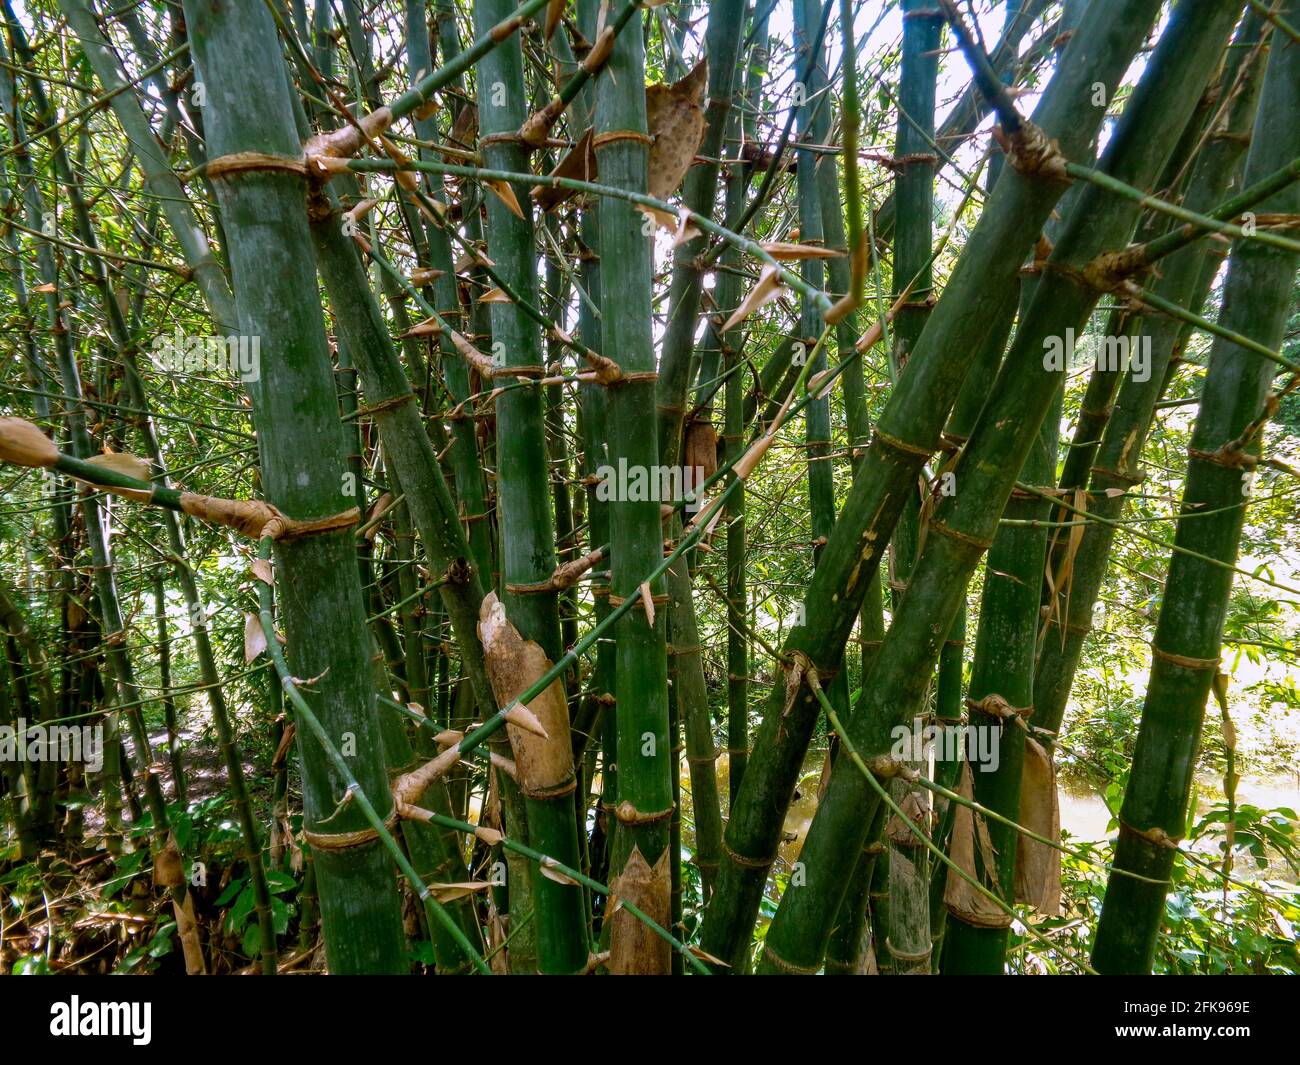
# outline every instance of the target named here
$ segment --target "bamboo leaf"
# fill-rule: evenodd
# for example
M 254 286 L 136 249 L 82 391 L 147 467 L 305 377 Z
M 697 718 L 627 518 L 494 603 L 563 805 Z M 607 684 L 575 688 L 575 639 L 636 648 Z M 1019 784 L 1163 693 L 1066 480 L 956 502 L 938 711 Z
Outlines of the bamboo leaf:
M 648 192 L 653 198 L 665 200 L 675 192 L 693 162 L 705 131 L 703 99 L 707 81 L 707 59 L 701 59 L 685 77 L 671 85 L 651 85 L 646 91 L 646 108 L 647 126 L 653 141 L 650 149 L 648 167 Z
M 786 289 L 775 267 L 769 264 L 763 267 L 758 281 L 723 325 L 722 331 L 725 332 L 733 328 L 756 311 L 782 294 Z
M 251 663 L 267 649 L 267 642 L 266 635 L 258 615 L 248 612 L 245 616 L 244 639 L 244 659 L 246 664 Z

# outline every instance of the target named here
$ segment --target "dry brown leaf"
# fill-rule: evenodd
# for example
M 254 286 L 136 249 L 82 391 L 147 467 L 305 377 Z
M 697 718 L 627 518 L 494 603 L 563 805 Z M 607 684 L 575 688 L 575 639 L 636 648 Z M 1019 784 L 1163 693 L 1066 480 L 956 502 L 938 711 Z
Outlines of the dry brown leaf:
M 449 136 L 451 143 L 461 146 L 470 146 L 477 139 L 478 125 L 477 107 L 473 104 L 465 104 L 460 111 L 457 116 Z M 458 156 L 444 155 L 444 161 L 454 164 L 459 164 L 465 161 Z
M 481 891 L 489 890 L 492 885 L 490 881 L 467 881 L 463 882 L 449 882 L 445 883 L 435 882 L 429 885 L 430 892 L 439 903 L 448 903 Z
M 650 586 L 649 581 L 645 581 L 640 584 L 639 590 L 648 623 L 653 628 L 655 621 L 655 609 L 652 592 Z
M 670 945 L 622 904 L 625 899 L 664 928 L 670 921 L 670 888 L 668 866 L 668 849 L 664 850 L 653 868 L 649 866 L 638 846 L 634 846 L 619 875 L 611 880 L 610 888 L 620 903 L 607 909 L 607 919 L 611 925 L 609 969 L 611 973 L 621 975 L 660 975 L 669 973 Z
M 688 423 L 685 430 L 683 449 L 683 463 L 687 469 L 701 468 L 703 472 L 703 481 L 711 477 L 717 472 L 717 434 L 712 422 L 706 418 L 695 418 Z
M 992 854 L 984 819 L 964 805 L 957 805 L 950 841 L 949 853 L 954 865 L 980 884 L 988 884 L 987 876 L 982 877 L 977 869 L 975 852 L 978 839 L 981 864 L 988 870 Z M 967 923 L 978 927 L 1001 928 L 1010 926 L 1010 916 L 985 895 L 949 866 L 945 888 L 944 900 L 948 909 Z M 969 763 L 963 762 L 958 792 L 965 800 L 973 797 L 973 784 Z
M 758 281 L 723 325 L 722 329 L 723 333 L 732 328 L 756 311 L 779 296 L 786 289 L 775 267 L 768 264 L 763 267 Z
M 571 781 L 574 773 L 567 702 L 562 682 L 558 677 L 525 707 L 516 704 L 507 715 L 507 731 L 514 756 L 520 787 L 526 794 L 550 791 Z M 489 593 L 483 600 L 478 628 L 489 680 L 500 705 L 508 705 L 552 668 L 552 663 L 537 642 L 524 640 L 507 616 L 503 605 L 494 593 Z M 521 727 L 525 713 L 536 723 L 536 730 Z
M 826 247 L 795 243 L 775 242 L 761 242 L 760 247 L 775 260 L 782 261 L 797 261 L 809 259 L 827 259 L 839 257 L 844 253 Z
M 672 232 L 676 231 L 677 216 L 671 211 L 664 210 L 644 205 L 637 205 L 636 210 L 651 219 L 658 228 Z
M 129 476 L 142 481 L 148 481 L 150 477 L 150 469 L 148 463 L 139 457 L 125 452 L 107 452 L 102 454 L 92 456 L 86 460 L 88 464 L 125 476 Z
M 484 179 L 484 183 L 505 205 L 509 210 L 521 219 L 527 219 L 510 183 L 496 179 Z
M 501 287 L 494 287 L 479 297 L 479 302 L 486 303 L 512 303 L 511 299 Z
M 702 59 L 685 77 L 671 85 L 651 85 L 646 90 L 647 126 L 653 141 L 649 152 L 648 171 L 648 191 L 650 196 L 663 201 L 675 192 L 693 162 L 705 131 L 705 118 L 703 104 L 708 72 L 707 59 Z
M 277 768 L 284 764 L 294 741 L 296 733 L 296 724 L 292 721 L 287 721 L 284 727 L 272 759 L 272 768 Z
M 267 648 L 267 638 L 258 616 L 248 611 L 245 615 L 244 642 L 244 658 L 246 664 L 251 663 Z
M 4 417 L 0 419 L 0 460 L 17 465 L 36 468 L 53 466 L 59 460 L 59 452 L 56 446 L 35 424 L 20 418 Z
M 436 317 L 431 316 L 416 324 L 406 331 L 399 335 L 398 339 L 405 339 L 439 335 L 442 331 L 442 326 Z
M 153 878 L 155 885 L 168 888 L 181 887 L 185 882 L 182 859 L 175 840 L 169 835 L 165 844 L 155 856 Z
M 1018 823 L 1042 837 L 1058 843 L 1060 836 L 1059 809 L 1055 773 L 1051 755 L 1034 738 L 1026 738 Z M 1016 899 L 1033 905 L 1041 914 L 1059 917 L 1061 910 L 1061 855 L 1057 849 L 1019 833 L 1015 880 Z
M 588 129 L 578 141 L 547 176 L 594 182 L 597 172 L 592 130 Z M 574 190 L 539 184 L 531 189 L 530 194 L 542 211 L 549 211 L 579 193 Z
M 671 246 L 674 249 L 700 236 L 700 230 L 691 223 L 692 214 L 689 209 L 682 207 L 678 215 L 678 225 Z
M 413 270 L 410 276 L 410 281 L 413 286 L 417 287 L 421 287 L 432 283 L 444 275 L 444 271 L 433 268 L 418 268 Z
M 581 886 L 578 881 L 573 878 L 551 864 L 553 860 L 548 859 L 539 863 L 539 870 L 542 875 L 558 883 L 568 886 Z
M 273 574 L 271 562 L 267 559 L 258 558 L 253 561 L 250 568 L 254 577 L 269 586 L 273 586 Z

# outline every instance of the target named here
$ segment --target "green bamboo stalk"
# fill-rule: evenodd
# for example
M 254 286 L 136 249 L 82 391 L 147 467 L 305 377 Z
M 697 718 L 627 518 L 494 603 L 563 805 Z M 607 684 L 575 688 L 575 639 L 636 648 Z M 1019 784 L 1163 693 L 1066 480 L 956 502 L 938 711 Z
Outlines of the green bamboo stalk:
M 726 516 L 726 588 L 728 701 L 727 722 L 728 782 L 728 809 L 734 804 L 747 765 L 749 742 L 749 690 L 748 595 L 746 572 L 746 521 L 745 492 L 743 484 L 733 492 Z M 745 421 L 743 379 L 739 371 L 745 335 L 739 327 L 719 332 L 740 301 L 739 250 L 729 245 L 719 259 L 722 268 L 716 276 L 714 294 L 717 310 L 709 325 L 710 334 L 719 351 L 726 380 L 723 444 L 723 463 L 733 463 L 743 454 Z M 759 2 L 752 11 L 749 34 L 753 44 L 747 60 L 743 87 L 737 84 L 737 93 L 743 101 L 743 111 L 733 107 L 727 141 L 736 144 L 735 161 L 723 171 L 726 184 L 725 217 L 729 222 L 742 212 L 753 169 L 749 164 L 740 165 L 741 134 L 753 138 L 766 63 L 770 5 Z
M 805 599 L 807 623 L 790 634 L 784 649 L 792 664 L 802 655 L 828 674 L 839 667 L 844 647 L 901 506 L 922 465 L 937 445 L 941 428 L 975 351 L 1013 290 L 1018 269 L 1061 192 L 1061 184 L 1046 177 L 1025 175 L 1012 168 L 1004 173 L 927 323 L 884 413 Z M 733 965 L 743 964 L 769 864 L 774 858 L 782 821 L 817 717 L 818 703 L 790 666 L 772 691 L 724 840 L 733 857 L 725 863 L 703 927 L 703 949 Z M 1087 106 L 1095 82 L 1113 88 L 1153 22 L 1157 4 L 1136 0 L 1120 10 L 1090 11 L 1069 46 L 1035 114 L 1035 124 L 1056 141 L 1067 157 L 1085 150 L 1103 117 Z
M 934 177 L 939 159 L 930 147 L 934 142 L 938 60 L 943 23 L 941 13 L 927 0 L 903 0 L 904 19 L 895 157 L 901 169 L 895 183 L 897 220 L 894 227 L 893 300 L 909 292 L 892 323 L 890 357 L 895 372 L 904 367 L 924 327 L 932 291 L 932 267 Z M 875 871 L 888 881 L 889 905 L 886 939 L 876 945 L 877 961 L 897 973 L 929 973 L 931 942 L 929 923 L 927 854 L 911 832 L 887 831 L 888 861 Z M 908 581 L 921 538 L 921 489 L 913 484 L 894 534 L 892 571 L 895 602 Z M 913 787 L 901 779 L 889 782 L 890 795 L 902 805 Z M 917 793 L 913 801 L 923 809 L 926 799 Z
M 212 158 L 251 151 L 269 159 L 261 169 L 232 170 L 218 181 L 218 199 L 232 243 L 228 251 L 242 332 L 258 336 L 274 357 L 263 361 L 260 378 L 248 384 L 258 426 L 264 489 L 270 502 L 297 520 L 324 519 L 347 512 L 350 502 L 344 493 L 345 456 L 322 317 L 314 285 L 315 272 L 307 221 L 302 212 L 305 178 L 295 170 L 300 146 L 271 16 L 261 5 L 188 3 L 184 10 L 197 68 L 210 102 L 205 132 Z M 277 561 L 285 580 L 312 596 L 287 596 L 281 604 L 294 676 L 314 679 L 317 710 L 330 736 L 353 755 L 353 772 L 369 794 L 388 796 L 388 781 L 374 709 L 361 588 L 347 527 L 278 544 Z M 297 736 L 304 777 L 304 821 L 314 853 L 330 972 L 403 972 L 406 968 L 404 938 L 391 860 L 377 838 L 344 847 L 335 845 L 341 835 L 371 830 L 368 821 L 354 806 L 337 807 L 340 781 L 323 748 L 304 730 Z
M 1172 558 L 1153 643 L 1153 660 L 1131 771 L 1120 815 L 1120 833 L 1115 854 L 1115 872 L 1131 871 L 1166 882 L 1171 874 L 1184 826 L 1206 701 L 1215 680 L 1231 580 L 1230 573 L 1181 552 Z M 1210 366 L 1189 452 L 1189 464 L 1175 540 L 1181 546 L 1230 563 L 1237 554 L 1249 493 L 1249 475 L 1259 454 L 1262 425 L 1277 407 L 1268 394 L 1274 368 L 1252 352 L 1220 338 L 1211 347 Z M 1300 255 L 1241 239 L 1232 247 L 1220 321 L 1274 349 L 1282 340 Z M 1150 971 L 1164 908 L 1167 884 L 1149 884 L 1111 873 L 1092 954 L 1093 964 L 1103 973 Z M 1246 183 L 1257 179 L 1300 152 L 1300 50 L 1274 38 L 1246 166 Z M 1272 212 L 1293 214 L 1300 210 L 1300 188 L 1293 186 L 1261 206 Z M 1292 0 L 1280 8 L 1283 18 L 1300 16 L 1300 5 Z
M 1040 283 L 971 438 L 954 470 L 957 493 L 942 500 L 929 524 L 925 546 L 873 670 L 846 725 L 856 746 L 872 759 L 887 755 L 894 746 L 894 727 L 909 722 L 918 709 L 941 645 L 964 595 L 965 583 L 997 529 L 997 518 L 1057 390 L 1065 367 L 1055 369 L 1044 360 L 1045 339 L 1063 336 L 1066 327 L 1081 328 L 1099 294 L 1073 281 L 1075 266 L 1101 249 L 1122 244 L 1136 222 L 1136 208 L 1130 201 L 1100 202 L 1101 191 L 1091 186 L 1081 198 L 1051 258 L 1064 269 L 1050 270 Z M 1130 184 L 1145 185 L 1157 179 L 1225 41 L 1237 12 L 1216 3 L 1194 0 L 1179 7 L 1107 149 L 1105 169 Z M 813 972 L 820 967 L 831 922 L 875 806 L 869 787 L 851 765 L 835 770 L 800 855 L 807 868 L 807 883 L 784 894 L 766 941 L 762 971 Z M 1003 190 L 1012 174 L 1008 170 L 997 185 Z
M 673 689 L 684 728 L 695 826 L 695 861 L 700 870 L 707 899 L 720 861 L 721 819 L 716 772 L 717 757 L 688 564 L 684 560 L 668 571 L 668 625 L 676 677 Z M 698 259 L 707 239 L 702 235 L 675 248 L 669 294 L 668 328 L 665 334 L 657 384 L 661 460 L 666 467 L 680 463 L 683 424 L 704 275 Z M 715 200 L 720 155 L 733 92 L 745 0 L 725 0 L 710 9 L 705 45 L 709 66 L 705 132 L 697 153 L 708 161 L 687 171 L 682 203 L 695 215 L 711 215 Z M 679 535 L 679 526 L 673 525 L 673 537 Z
M 124 623 L 98 500 L 88 493 L 80 501 L 85 533 L 94 565 L 95 610 L 104 638 L 105 654 L 120 703 L 124 706 L 143 780 L 143 789 L 151 818 L 150 847 L 157 854 L 168 844 L 169 830 L 165 799 L 158 776 L 151 771 L 152 756 L 132 660 L 125 645 Z M 55 347 L 71 445 L 82 457 L 90 454 L 92 447 L 81 404 L 82 388 L 79 369 L 61 307 L 57 264 L 49 254 L 38 257 L 45 275 L 45 303 Z M 72 198 L 73 211 L 84 238 L 93 242 L 93 228 L 62 144 L 56 140 L 53 159 L 57 173 L 67 182 Z M 29 159 L 20 155 L 17 169 L 23 178 L 25 208 L 33 229 L 44 229 L 42 200 Z M 6 3 L 5 12 L 11 43 L 29 70 L 35 64 L 20 24 Z M 203 956 L 195 935 L 183 937 L 188 973 L 204 972 Z M 38 78 L 33 75 L 28 79 L 40 121 L 47 121 L 53 114 Z M 170 886 L 170 896 L 179 913 L 186 905 L 187 887 L 183 878 L 181 884 Z M 16 144 L 24 140 L 21 116 L 16 109 L 8 110 Z M 96 247 L 86 244 L 96 276 L 103 280 L 103 264 L 95 257 Z M 125 759 L 120 762 L 123 781 L 133 784 L 136 777 Z M 126 329 L 105 283 L 106 302 L 113 302 L 119 328 Z M 105 777 L 108 790 L 118 787 L 111 775 Z
M 1026 730 L 992 711 L 993 706 L 1032 707 L 1035 652 L 1037 645 L 1041 578 L 1047 550 L 1047 529 L 1031 525 L 1000 525 L 987 556 L 973 663 L 967 699 L 970 710 L 967 729 L 980 729 L 991 735 L 999 753 L 995 766 L 972 764 L 967 746 L 974 800 L 1014 821 L 1019 816 L 1022 766 L 1025 755 Z M 1010 924 L 992 927 L 951 909 L 947 919 L 942 965 L 944 973 L 979 973 L 997 975 L 1003 972 Z M 977 876 L 1009 904 L 1015 901 L 1014 880 L 1017 851 L 1015 830 L 998 821 L 986 826 L 996 860 L 994 869 L 982 867 L 982 849 L 975 855 Z M 1022 468 L 1021 477 L 1031 483 L 1050 484 L 1055 477 L 1061 396 L 1059 391 Z M 1043 521 L 1050 510 L 1041 496 L 1013 493 L 1003 512 L 1011 520 Z
M 1168 316 L 1144 316 L 1134 329 L 1134 339 L 1149 345 L 1149 364 L 1144 375 L 1127 374 L 1089 466 L 1087 510 L 1112 521 L 1122 516 L 1129 491 L 1141 481 L 1140 457 L 1155 414 L 1156 405 L 1190 332 L 1184 324 Z M 1074 674 L 1089 630 L 1117 527 L 1097 521 L 1085 529 L 1073 559 L 1068 602 L 1056 602 L 1046 618 L 1035 672 L 1034 723 L 1050 737 L 1060 728 Z M 1190 209 L 1203 212 L 1222 199 L 1239 170 L 1249 139 L 1263 76 L 1263 62 L 1253 62 L 1229 110 L 1218 119 L 1191 173 L 1185 203 Z M 1170 255 L 1162 264 L 1155 291 L 1177 305 L 1197 310 L 1205 300 L 1221 257 L 1217 242 L 1203 241 Z M 1248 13 L 1237 41 L 1254 46 L 1259 40 L 1260 21 Z
M 544 396 L 539 388 L 523 388 L 506 392 L 497 398 L 497 484 L 502 578 L 509 615 L 524 639 L 536 641 L 553 663 L 562 655 L 557 592 L 548 581 L 555 568 L 555 540 L 551 525 L 545 434 Z M 489 167 L 526 170 L 528 153 L 515 134 L 528 116 L 521 46 L 514 36 L 483 56 L 476 70 L 482 153 Z M 583 894 L 575 885 L 554 881 L 535 870 L 531 883 L 538 931 L 539 966 L 543 972 L 580 972 L 587 964 Z M 519 218 L 498 195 L 488 197 L 488 253 L 503 280 L 530 305 L 538 304 L 533 222 L 529 204 Z M 579 861 L 571 787 L 530 795 L 526 787 L 530 844 L 571 866 Z M 516 304 L 492 305 L 492 335 L 503 366 L 524 368 L 526 373 L 541 367 L 543 354 L 537 327 Z M 505 0 L 475 0 L 475 25 L 481 37 L 511 12 Z
M 643 582 L 661 561 L 663 532 L 658 501 L 614 498 L 609 504 L 611 539 L 611 600 L 651 599 L 651 604 L 626 611 L 615 624 L 618 789 L 617 828 L 611 865 L 611 888 L 663 924 L 670 914 L 669 823 L 673 810 L 673 763 L 668 721 L 664 610 L 653 607 L 654 596 L 664 603 L 662 581 Z M 651 250 L 638 213 L 627 200 L 604 198 L 599 207 L 601 278 L 602 352 L 617 363 L 623 379 L 606 392 L 607 462 L 653 474 L 659 465 L 660 449 L 655 432 L 655 360 L 651 326 Z M 603 183 L 641 195 L 647 186 L 647 157 L 641 12 L 619 36 L 596 88 L 595 130 L 597 163 Z M 660 940 L 642 937 L 638 924 L 619 911 L 609 916 L 611 971 L 620 974 L 667 973 L 671 962 Z
M 262 860 L 260 835 L 243 771 L 243 764 L 206 623 L 206 614 L 188 557 L 185 536 L 174 513 L 165 510 L 163 522 L 182 595 L 192 618 L 195 652 L 211 709 L 236 810 L 260 928 L 262 969 L 267 975 L 276 972 L 276 947 L 269 892 Z M 104 268 L 97 258 L 91 256 L 92 273 L 102 294 L 109 331 L 120 351 L 127 394 L 140 415 L 136 420 L 157 484 L 167 485 L 167 474 L 151 413 L 149 400 L 137 365 L 136 347 Z M 65 11 L 100 82 L 107 89 L 126 86 L 124 74 L 105 44 L 91 12 L 80 0 L 72 0 Z M 129 137 L 150 137 L 146 174 L 166 172 L 159 179 L 159 187 L 179 188 L 152 138 L 152 133 L 135 98 L 123 91 L 112 97 L 114 109 Z M 79 188 L 70 182 L 69 192 L 83 245 L 94 250 L 99 245 Z M 223 273 L 214 275 L 207 264 L 195 272 L 214 310 L 229 300 Z M 186 244 L 200 264 L 208 253 L 200 230 Z M 33 94 L 42 113 L 51 113 L 38 82 L 33 82 Z M 63 158 L 62 150 L 56 147 L 55 160 Z M 177 774 L 178 799 L 183 788 Z

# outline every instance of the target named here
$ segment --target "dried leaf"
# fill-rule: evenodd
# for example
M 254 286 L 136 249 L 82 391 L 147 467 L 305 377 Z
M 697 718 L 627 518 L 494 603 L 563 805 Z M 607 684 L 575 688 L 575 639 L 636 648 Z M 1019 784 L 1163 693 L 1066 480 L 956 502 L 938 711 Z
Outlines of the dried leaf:
M 432 268 L 418 268 L 413 270 L 410 276 L 410 281 L 413 286 L 417 287 L 421 287 L 432 283 L 444 275 L 444 271 Z
M 648 624 L 653 627 L 655 620 L 655 610 L 652 593 L 649 582 L 644 580 L 641 584 L 639 589 Z
M 154 863 L 153 879 L 156 886 L 168 888 L 181 887 L 185 882 L 182 859 L 175 840 L 169 835 L 165 844 L 156 855 Z
M 688 423 L 685 430 L 683 449 L 683 464 L 688 470 L 699 468 L 704 473 L 700 485 L 717 471 L 717 449 L 718 437 L 712 422 L 706 418 L 695 418 Z
M 107 452 L 102 454 L 92 456 L 86 460 L 88 464 L 142 481 L 150 481 L 150 469 L 148 463 L 137 456 L 124 452 Z
M 474 104 L 465 104 L 458 114 L 448 139 L 455 145 L 468 146 L 474 142 L 477 136 L 478 128 L 478 120 L 477 109 Z M 444 155 L 444 161 L 454 164 L 459 164 L 465 161 L 458 156 Z
M 636 210 L 653 220 L 656 227 L 672 232 L 676 232 L 677 217 L 673 212 L 644 205 L 637 205 Z
M 957 805 L 949 847 L 949 854 L 955 866 L 987 888 L 989 883 L 991 850 L 984 818 L 963 805 Z M 999 928 L 1008 927 L 1011 919 L 1004 910 L 950 867 L 945 886 L 944 901 L 949 910 L 967 923 L 980 927 Z M 958 794 L 969 801 L 973 795 L 973 783 L 969 764 L 963 762 Z M 983 877 L 977 867 L 975 853 L 978 838 L 981 864 L 987 872 Z
M 501 287 L 494 287 L 479 297 L 479 302 L 486 303 L 512 303 L 511 299 Z
M 466 882 L 431 883 L 429 886 L 430 892 L 439 903 L 448 903 L 481 891 L 489 890 L 492 885 L 490 881 L 464 881 Z
M 1054 767 L 1050 754 L 1032 738 L 1026 738 L 1018 823 L 1040 836 L 1058 843 L 1060 836 L 1059 810 Z M 1060 851 L 1020 833 L 1015 875 L 1016 898 L 1033 906 L 1041 913 L 1048 916 L 1060 916 L 1061 876 Z
M 296 724 L 292 721 L 288 721 L 283 729 L 272 760 L 272 769 L 277 768 L 285 763 L 294 740 L 296 733 Z
M 548 176 L 583 181 L 594 181 L 597 174 L 592 132 L 589 128 L 551 172 Z M 575 190 L 540 184 L 532 188 L 530 194 L 542 211 L 549 211 L 577 194 Z
M 558 677 L 526 706 L 515 704 L 506 715 L 507 728 L 521 789 L 527 794 L 559 787 L 572 780 L 574 771 L 567 702 L 562 682 Z M 537 642 L 524 640 L 506 615 L 505 608 L 494 593 L 489 593 L 483 600 L 478 628 L 489 679 L 499 704 L 509 705 L 553 667 L 551 662 Z
M 267 559 L 258 558 L 253 561 L 250 568 L 254 577 L 269 586 L 273 586 L 273 572 L 271 562 Z
M 671 246 L 674 249 L 700 236 L 700 230 L 690 222 L 692 215 L 689 209 L 683 207 L 678 213 L 678 225 Z
M 568 886 L 581 886 L 579 882 L 551 864 L 551 860 L 544 860 L 539 865 L 539 870 L 542 875 L 555 882 Z
M 21 418 L 3 417 L 0 421 L 0 460 L 24 467 L 51 467 L 59 460 L 59 453 L 56 445 L 34 424 Z
M 399 335 L 398 339 L 415 338 L 429 336 L 436 336 L 442 332 L 442 326 L 436 317 L 431 316 L 418 323 L 403 333 Z
M 753 313 L 779 296 L 786 289 L 775 267 L 769 264 L 763 267 L 757 282 L 722 327 L 723 333 L 731 329 Z
M 668 868 L 668 850 L 664 850 L 653 868 L 649 866 L 638 846 L 634 846 L 619 875 L 611 880 L 611 889 L 619 901 L 616 906 L 612 897 L 606 912 L 611 928 L 609 970 L 616 975 L 654 975 L 667 973 L 669 969 L 670 945 L 622 904 L 624 898 L 664 928 L 670 922 L 670 888 Z
M 648 159 L 648 191 L 650 196 L 663 201 L 675 192 L 693 162 L 705 131 L 704 95 L 707 84 L 707 59 L 702 59 L 685 77 L 671 85 L 652 85 L 646 89 L 647 122 L 648 130 L 653 139 Z
M 509 210 L 521 219 L 527 219 L 510 183 L 496 179 L 484 179 L 484 183 L 505 205 Z
M 267 638 L 258 616 L 248 611 L 245 615 L 244 642 L 244 658 L 246 664 L 251 663 L 267 648 Z
M 826 247 L 803 244 L 779 242 L 761 242 L 760 247 L 775 260 L 782 261 L 797 261 L 809 259 L 829 259 L 839 257 L 844 253 Z

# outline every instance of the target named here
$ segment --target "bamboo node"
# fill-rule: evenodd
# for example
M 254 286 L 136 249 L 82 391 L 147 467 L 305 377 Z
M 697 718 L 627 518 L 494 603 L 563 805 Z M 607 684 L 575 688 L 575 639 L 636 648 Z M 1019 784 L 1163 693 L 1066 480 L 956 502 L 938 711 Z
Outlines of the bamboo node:
M 1134 274 L 1141 270 L 1147 263 L 1146 250 L 1141 244 L 1120 250 L 1102 253 L 1084 266 L 1082 273 L 1084 278 L 1098 291 L 1107 292 L 1117 289 Z
M 1153 643 L 1151 647 L 1154 656 L 1170 664 L 1192 671 L 1217 670 L 1220 663 L 1220 657 L 1208 658 L 1198 658 L 1180 655 L 1162 650 Z
M 672 816 L 677 806 L 671 804 L 666 810 L 645 812 L 639 810 L 628 800 L 623 800 L 617 806 L 614 811 L 619 823 L 627 825 L 639 825 L 650 824 L 665 820 Z
M 993 136 L 1005 152 L 1008 163 L 1027 178 L 1038 178 L 1070 184 L 1071 180 L 1066 169 L 1066 160 L 1055 140 L 1049 138 L 1042 129 L 1029 120 L 1023 120 L 1019 130 L 1008 136 L 1000 125 L 993 128 Z
M 654 144 L 654 138 L 647 134 L 636 130 L 612 130 L 597 134 L 593 137 L 592 146 L 596 148 L 607 144 L 625 140 L 635 141 L 648 146 Z
M 1014 707 L 1002 696 L 997 693 L 991 693 L 978 700 L 968 698 L 964 701 L 968 708 L 1004 722 L 1011 720 L 1022 722 L 1032 715 L 1034 709 L 1033 705 L 1026 707 Z
M 917 446 L 887 434 L 878 427 L 874 430 L 874 437 L 880 441 L 882 445 L 896 451 L 908 454 L 921 456 L 926 459 L 930 457 L 934 449 Z
M 411 390 L 407 392 L 389 397 L 359 408 L 355 413 L 355 417 L 371 415 L 398 408 L 408 402 L 416 402 L 416 396 Z
M 305 158 L 293 159 L 286 157 L 257 152 L 239 152 L 222 156 L 208 161 L 204 168 L 206 176 L 211 180 L 227 176 L 231 174 L 255 171 L 276 171 L 292 173 L 305 178 L 307 172 Z
M 932 955 L 932 946 L 918 953 L 905 952 L 895 947 L 886 935 L 885 946 L 891 956 L 895 961 L 907 964 L 917 964 L 928 961 Z
M 1232 469 L 1253 469 L 1258 463 L 1258 458 L 1230 444 L 1212 451 L 1207 451 L 1189 447 L 1187 453 L 1190 459 L 1196 459 Z
M 916 771 L 907 766 L 904 762 L 889 755 L 882 755 L 872 759 L 867 763 L 868 767 L 875 776 L 885 779 L 900 778 L 910 781 L 917 779 L 919 775 Z
M 1183 837 L 1171 835 L 1162 828 L 1155 826 L 1145 829 L 1138 828 L 1125 821 L 1121 818 L 1120 823 L 1122 828 L 1152 844 L 1157 846 L 1175 850 L 1179 849 L 1178 844 Z
M 774 952 L 771 947 L 765 945 L 763 955 L 764 959 L 783 972 L 792 975 L 814 975 L 820 970 L 820 965 L 809 967 L 786 961 Z
M 776 860 L 776 856 L 760 859 L 753 859 L 739 854 L 730 847 L 724 837 L 722 841 L 722 848 L 731 862 L 743 868 L 767 870 Z
M 324 833 L 316 832 L 303 828 L 303 836 L 314 850 L 339 850 L 364 845 L 380 838 L 379 832 L 373 825 L 356 831 L 337 833 Z M 398 819 L 398 812 L 395 808 L 385 820 L 384 827 L 391 831 Z

